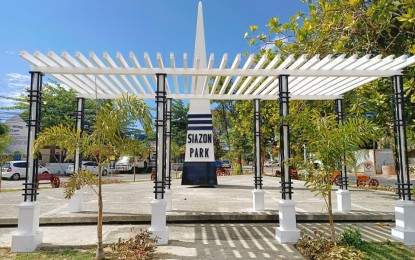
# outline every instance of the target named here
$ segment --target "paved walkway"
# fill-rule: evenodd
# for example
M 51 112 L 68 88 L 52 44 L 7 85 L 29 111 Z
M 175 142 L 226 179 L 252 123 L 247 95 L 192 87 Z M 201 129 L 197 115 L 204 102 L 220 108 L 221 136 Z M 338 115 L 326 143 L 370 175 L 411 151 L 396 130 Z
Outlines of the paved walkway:
M 264 259 L 271 258 L 301 259 L 300 254 L 290 245 L 279 245 L 274 238 L 274 228 L 278 226 L 278 202 L 280 198 L 279 187 L 279 178 L 264 176 L 265 212 L 252 212 L 253 175 L 224 176 L 218 177 L 219 186 L 215 188 L 205 188 L 180 185 L 180 180 L 174 179 L 172 183 L 173 199 L 173 211 L 168 213 L 167 219 L 170 232 L 169 245 L 157 247 L 162 259 L 208 259 L 213 258 L 246 259 L 251 258 Z M 44 233 L 44 246 L 94 245 L 96 241 L 96 226 L 97 198 L 95 192 L 88 188 L 84 189 L 84 211 L 79 213 L 69 213 L 63 188 L 41 190 L 38 199 L 41 205 L 40 228 Z M 130 229 L 148 228 L 151 220 L 150 202 L 153 198 L 153 183 L 149 181 L 104 185 L 104 242 L 108 244 L 116 241 L 120 238 L 128 239 L 134 232 Z M 352 222 L 358 222 L 366 239 L 380 241 L 391 239 L 390 231 L 394 218 L 394 203 L 396 196 L 390 192 L 359 190 L 352 190 L 352 212 L 348 213 L 335 212 L 336 228 L 339 233 Z M 327 228 L 325 224 L 327 220 L 322 200 L 303 186 L 304 182 L 294 180 L 294 190 L 293 199 L 296 203 L 296 207 L 298 227 L 309 232 L 314 228 L 322 229 Z M 16 229 L 18 210 L 17 205 L 22 202 L 21 191 L 0 193 L 0 247 L 10 247 L 12 234 Z M 336 205 L 336 196 L 333 192 L 334 205 Z M 375 222 L 386 222 L 386 225 L 380 225 Z

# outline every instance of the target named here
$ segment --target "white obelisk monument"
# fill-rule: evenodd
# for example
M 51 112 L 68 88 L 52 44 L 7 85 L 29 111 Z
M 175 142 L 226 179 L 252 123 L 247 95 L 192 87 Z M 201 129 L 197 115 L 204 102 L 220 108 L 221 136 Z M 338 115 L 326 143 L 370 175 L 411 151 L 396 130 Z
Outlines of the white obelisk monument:
M 212 186 L 217 185 L 217 181 L 213 141 L 212 117 L 209 99 L 194 99 L 190 101 L 190 106 L 188 116 L 188 124 L 186 140 L 186 146 L 185 161 L 183 169 L 182 181 L 182 185 L 195 185 Z M 207 68 L 203 18 L 202 3 L 199 1 L 198 10 L 194 56 L 194 67 L 205 68 Z M 206 76 L 194 77 L 191 92 L 194 94 L 202 94 Z

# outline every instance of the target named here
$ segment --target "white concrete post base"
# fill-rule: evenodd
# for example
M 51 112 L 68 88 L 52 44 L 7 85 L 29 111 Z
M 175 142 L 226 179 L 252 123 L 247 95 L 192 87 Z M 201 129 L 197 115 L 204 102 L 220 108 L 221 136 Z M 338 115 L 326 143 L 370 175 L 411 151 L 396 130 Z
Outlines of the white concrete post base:
M 72 213 L 80 212 L 82 211 L 83 203 L 83 192 L 81 189 L 75 191 L 72 197 L 69 201 L 69 205 L 68 203 L 69 208 L 69 212 Z
M 395 221 L 396 225 L 391 231 L 392 238 L 406 245 L 415 245 L 415 201 L 407 201 L 399 200 L 395 202 Z
M 18 228 L 16 232 L 12 236 L 11 252 L 31 252 L 35 251 L 37 246 L 43 242 L 43 232 L 38 230 L 39 228 L 39 224 L 40 206 L 38 202 L 22 202 L 19 206 L 19 211 Z
M 172 211 L 172 191 L 170 189 L 166 189 L 165 191 L 164 198 L 167 204 L 166 205 L 166 211 Z
M 169 238 L 169 230 L 166 226 L 166 201 L 163 199 L 154 199 L 151 203 L 152 212 L 151 217 L 151 226 L 148 230 L 152 233 L 151 237 L 153 238 L 157 238 L 156 246 L 157 245 L 164 245 L 168 244 Z
M 338 211 L 343 212 L 350 212 L 351 210 L 351 193 L 349 190 L 345 190 L 339 189 L 340 190 L 336 191 L 337 199 L 337 207 Z
M 279 220 L 280 226 L 276 228 L 275 238 L 279 243 L 284 244 L 293 244 L 297 242 L 300 238 L 300 230 L 296 228 L 296 224 L 295 203 L 291 200 L 279 200 Z
M 261 189 L 255 189 L 252 191 L 253 197 L 253 211 L 264 211 L 264 196 L 265 192 Z

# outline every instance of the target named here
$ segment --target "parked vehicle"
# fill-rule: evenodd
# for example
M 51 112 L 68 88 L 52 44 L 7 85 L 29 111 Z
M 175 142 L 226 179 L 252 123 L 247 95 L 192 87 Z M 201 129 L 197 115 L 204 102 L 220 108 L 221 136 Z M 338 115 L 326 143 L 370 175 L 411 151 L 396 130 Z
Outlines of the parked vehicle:
M 95 174 L 96 175 L 98 175 L 98 163 L 94 161 L 83 161 L 81 167 L 82 170 L 86 170 L 91 172 Z M 65 171 L 65 174 L 72 174 L 75 172 L 73 163 L 70 165 L 69 165 Z M 108 174 L 108 168 L 103 166 L 102 169 L 102 175 L 104 176 Z
M 223 160 L 221 161 L 222 167 L 227 168 L 231 168 L 231 164 L 229 160 Z
M 264 164 L 265 167 L 272 167 L 279 166 L 279 163 L 277 161 L 269 160 L 270 161 L 266 161 Z
M 146 159 L 142 158 L 137 158 L 137 160 L 136 161 L 134 156 L 122 156 L 115 164 L 115 170 L 119 172 L 123 172 L 132 171 L 135 166 L 137 170 L 142 171 L 147 170 L 147 167 L 148 163 Z
M 171 169 L 174 171 L 182 171 L 183 169 L 183 163 L 171 163 Z
M 25 161 L 9 161 L 11 162 L 7 162 L 2 165 L 1 173 L 1 177 L 4 178 L 14 180 L 18 180 L 26 177 L 27 162 Z M 50 174 L 49 170 L 45 167 L 41 165 L 38 165 L 38 173 L 41 174 Z
M 215 160 L 215 164 L 216 168 L 222 167 L 222 162 L 219 160 Z

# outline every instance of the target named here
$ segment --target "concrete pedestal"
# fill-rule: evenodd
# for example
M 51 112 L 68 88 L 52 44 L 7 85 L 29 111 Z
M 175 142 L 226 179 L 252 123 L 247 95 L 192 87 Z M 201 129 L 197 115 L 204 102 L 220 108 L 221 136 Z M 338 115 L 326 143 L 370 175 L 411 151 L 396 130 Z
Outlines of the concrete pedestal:
M 157 238 L 157 242 L 156 245 L 164 245 L 168 244 L 169 236 L 169 231 L 167 227 L 166 226 L 166 201 L 163 199 L 154 199 L 151 203 L 152 212 L 151 217 L 151 226 L 148 230 L 152 233 L 151 237 L 153 238 Z
M 43 232 L 39 231 L 39 224 L 40 206 L 38 202 L 24 202 L 18 205 L 19 209 L 18 230 L 12 235 L 12 239 L 11 252 L 31 252 L 35 251 L 37 246 L 43 242 Z
M 80 212 L 82 211 L 83 203 L 83 192 L 80 188 L 80 190 L 76 190 L 74 194 L 70 200 L 68 205 L 69 207 L 69 212 L 73 213 Z
M 350 212 L 351 210 L 351 193 L 349 190 L 345 190 L 339 189 L 340 190 L 336 191 L 337 199 L 337 207 L 338 211 L 343 212 Z
M 253 211 L 264 211 L 264 194 L 265 192 L 261 189 L 255 189 L 252 191 L 253 197 Z
M 166 211 L 172 211 L 172 190 L 168 189 L 165 190 L 164 198 L 166 202 Z
M 392 238 L 406 245 L 410 245 L 411 246 L 415 245 L 415 201 L 407 201 L 399 200 L 395 202 L 395 223 L 396 225 L 391 231 Z
M 276 228 L 276 234 L 275 236 L 278 242 L 282 244 L 288 243 L 289 244 L 293 244 L 297 242 L 300 238 L 300 230 L 296 226 L 295 203 L 291 200 L 279 200 L 279 220 L 280 226 Z

